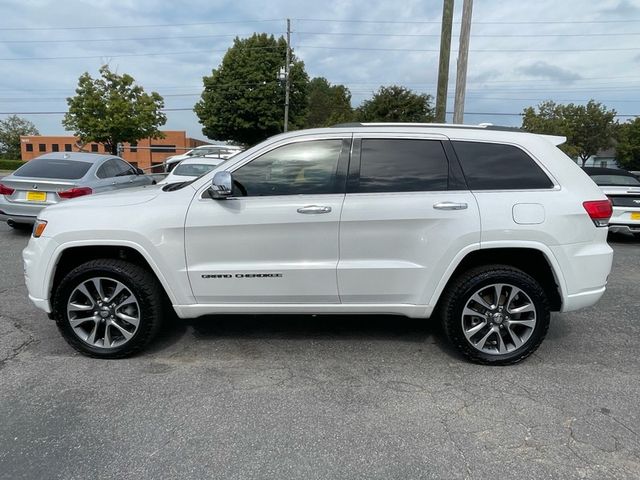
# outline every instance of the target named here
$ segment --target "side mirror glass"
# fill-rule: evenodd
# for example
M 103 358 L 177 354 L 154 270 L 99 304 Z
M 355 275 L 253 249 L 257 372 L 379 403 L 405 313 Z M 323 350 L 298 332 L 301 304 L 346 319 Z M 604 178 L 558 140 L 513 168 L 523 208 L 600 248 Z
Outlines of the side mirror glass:
M 222 199 L 231 196 L 232 192 L 233 183 L 232 174 L 226 171 L 220 171 L 216 172 L 213 178 L 211 187 L 209 189 L 210 194 L 211 198 L 216 199 Z
M 137 168 L 135 168 L 136 171 L 136 175 L 144 175 L 144 171 L 140 168 L 135 167 Z

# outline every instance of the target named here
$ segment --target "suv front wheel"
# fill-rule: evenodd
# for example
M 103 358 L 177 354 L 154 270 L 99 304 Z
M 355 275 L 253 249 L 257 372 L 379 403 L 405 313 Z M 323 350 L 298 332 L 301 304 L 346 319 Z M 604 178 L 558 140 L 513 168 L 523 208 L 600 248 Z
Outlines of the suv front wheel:
M 540 345 L 548 330 L 550 318 L 550 310 L 546 294 L 541 286 L 533 277 L 518 269 L 503 265 L 492 265 L 473 269 L 456 278 L 449 287 L 444 297 L 441 311 L 444 330 L 451 343 L 464 355 L 473 362 L 485 364 L 500 365 L 514 364 L 531 355 Z
M 162 317 L 162 300 L 161 287 L 156 279 L 150 272 L 139 266 L 122 260 L 108 259 L 98 259 L 83 264 L 75 268 L 64 277 L 54 292 L 53 315 L 64 338 L 71 346 L 85 355 L 103 358 L 122 358 L 136 353 L 150 342 L 159 329 Z

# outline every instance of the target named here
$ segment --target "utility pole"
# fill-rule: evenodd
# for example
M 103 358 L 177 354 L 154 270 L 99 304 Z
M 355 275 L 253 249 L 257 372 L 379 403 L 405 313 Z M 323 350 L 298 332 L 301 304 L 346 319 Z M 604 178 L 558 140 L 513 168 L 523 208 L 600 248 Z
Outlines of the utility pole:
M 436 108 L 435 121 L 438 123 L 446 123 L 446 111 L 447 95 L 449 75 L 449 67 L 451 43 L 452 27 L 454 0 L 444 0 L 441 31 L 440 52 L 436 101 Z
M 286 21 L 287 23 L 286 57 L 285 70 L 285 102 L 284 125 L 284 132 L 288 131 L 289 108 L 290 90 L 290 35 L 291 31 L 290 26 L 290 20 L 288 17 Z
M 461 28 L 457 67 L 455 98 L 453 123 L 459 124 L 463 123 L 466 83 L 468 57 L 471 23 L 473 0 L 464 0 L 463 7 Z

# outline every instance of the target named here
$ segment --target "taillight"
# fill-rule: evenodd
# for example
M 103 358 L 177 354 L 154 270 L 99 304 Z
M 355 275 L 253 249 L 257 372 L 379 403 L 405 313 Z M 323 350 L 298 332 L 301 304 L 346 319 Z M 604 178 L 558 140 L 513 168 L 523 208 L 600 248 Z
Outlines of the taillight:
M 10 195 L 14 193 L 15 189 L 13 189 L 2 184 L 0 184 L 0 195 Z
M 68 199 L 74 198 L 86 195 L 92 194 L 92 189 L 88 187 L 75 187 L 70 189 L 58 192 L 58 194 L 61 198 Z
M 606 227 L 613 213 L 611 201 L 609 200 L 600 200 L 596 201 L 587 201 L 582 203 L 589 216 L 597 227 Z

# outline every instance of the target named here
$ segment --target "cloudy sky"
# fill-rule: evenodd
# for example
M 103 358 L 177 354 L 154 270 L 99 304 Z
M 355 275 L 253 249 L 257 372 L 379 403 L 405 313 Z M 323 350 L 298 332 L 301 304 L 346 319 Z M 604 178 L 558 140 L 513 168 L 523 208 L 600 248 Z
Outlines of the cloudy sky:
M 186 130 L 190 136 L 203 138 L 196 116 L 189 110 L 199 97 L 203 77 L 216 67 L 235 36 L 246 37 L 257 31 L 284 35 L 286 18 L 292 18 L 292 48 L 303 61 L 310 76 L 323 76 L 333 83 L 344 83 L 352 92 L 355 107 L 382 85 L 397 84 L 435 95 L 442 0 L 339 0 L 309 1 L 302 0 L 236 1 L 211 0 L 167 1 L 135 0 L 54 1 L 36 0 L 2 0 L 0 8 L 0 119 L 13 112 L 32 120 L 43 134 L 62 134 L 61 113 L 35 115 L 24 112 L 63 112 L 66 108 L 65 98 L 73 93 L 79 75 L 88 70 L 94 76 L 102 63 L 109 63 L 116 71 L 129 73 L 148 90 L 156 90 L 165 97 L 168 119 L 166 129 Z M 519 111 L 545 99 L 578 103 L 594 98 L 617 110 L 621 122 L 640 112 L 640 0 L 475 0 L 469 62 L 465 123 L 520 125 Z M 452 110 L 459 27 L 463 0 L 455 0 L 454 28 L 448 110 Z

